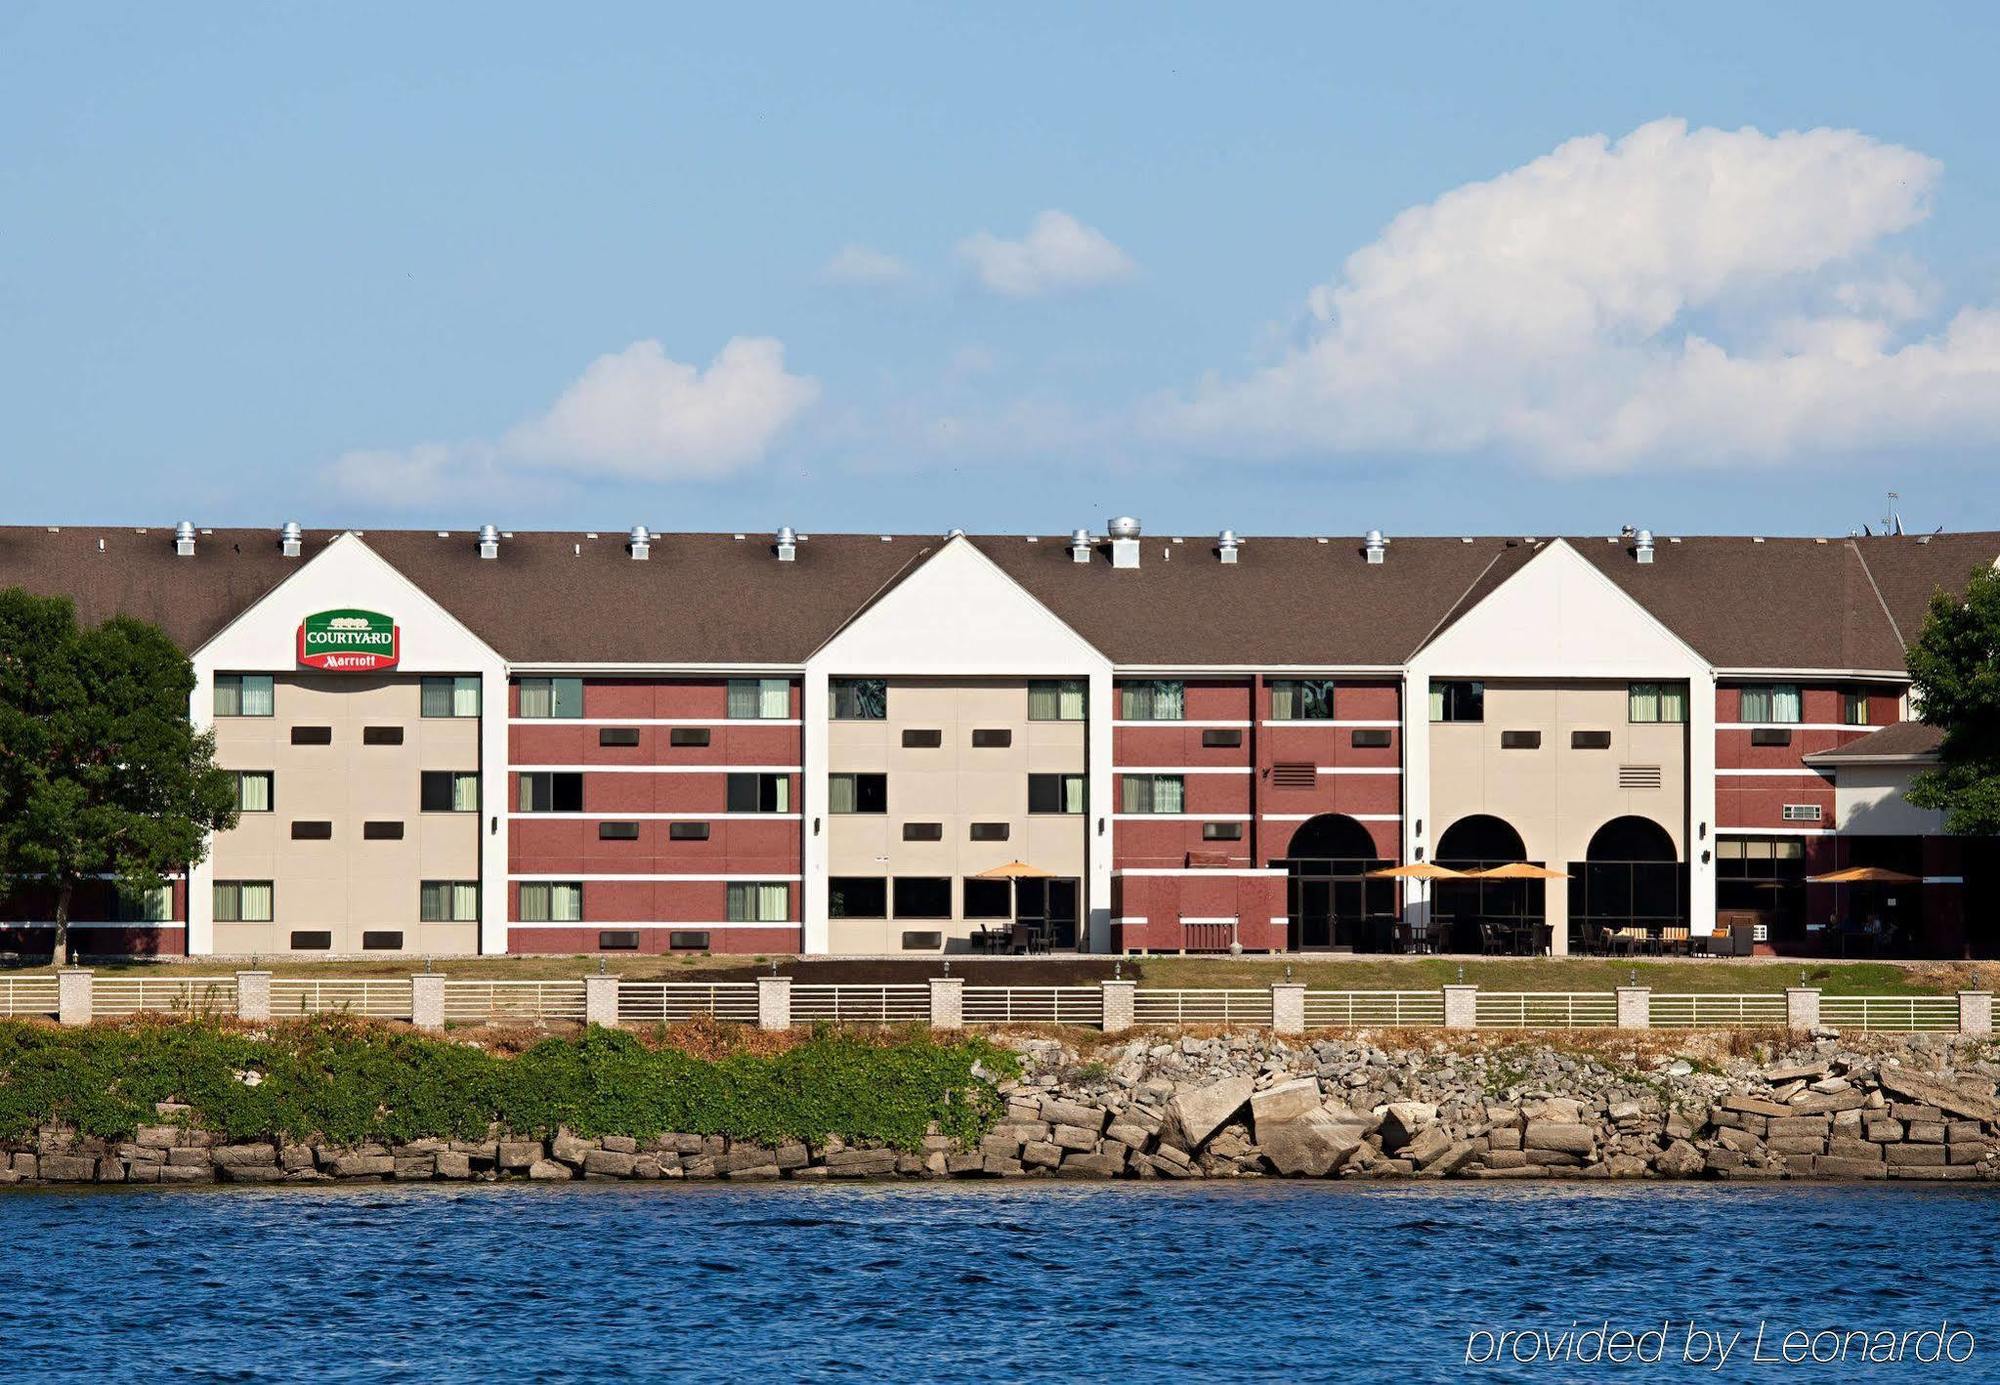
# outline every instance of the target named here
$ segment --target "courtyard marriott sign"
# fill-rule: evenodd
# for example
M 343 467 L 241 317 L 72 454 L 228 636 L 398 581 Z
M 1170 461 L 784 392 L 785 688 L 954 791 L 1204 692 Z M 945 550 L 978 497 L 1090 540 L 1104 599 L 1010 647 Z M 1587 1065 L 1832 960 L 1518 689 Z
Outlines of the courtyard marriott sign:
M 390 616 L 355 608 L 324 611 L 304 618 L 298 630 L 298 662 L 321 671 L 362 672 L 388 669 L 398 665 L 400 654 L 400 631 Z

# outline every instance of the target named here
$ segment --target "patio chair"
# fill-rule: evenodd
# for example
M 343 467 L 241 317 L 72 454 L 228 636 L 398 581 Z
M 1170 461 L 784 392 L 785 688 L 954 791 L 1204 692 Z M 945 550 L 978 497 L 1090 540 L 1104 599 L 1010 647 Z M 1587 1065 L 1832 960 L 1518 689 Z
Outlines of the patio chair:
M 1482 955 L 1488 956 L 1505 955 L 1509 950 L 1498 929 L 1493 923 L 1483 920 L 1478 923 Z

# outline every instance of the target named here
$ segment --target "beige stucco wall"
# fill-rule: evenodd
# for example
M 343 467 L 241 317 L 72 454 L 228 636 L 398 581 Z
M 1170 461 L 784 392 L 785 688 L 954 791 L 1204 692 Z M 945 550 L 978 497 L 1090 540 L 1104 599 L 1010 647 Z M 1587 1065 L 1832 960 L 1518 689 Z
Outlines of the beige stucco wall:
M 419 923 L 419 890 L 422 880 L 478 881 L 481 813 L 420 813 L 420 775 L 422 770 L 477 770 L 480 766 L 480 719 L 421 717 L 418 678 L 295 674 L 276 679 L 273 716 L 216 718 L 217 761 L 228 770 L 273 770 L 273 812 L 242 815 L 237 828 L 218 835 L 213 846 L 213 880 L 271 880 L 274 922 L 214 924 L 214 951 L 222 954 L 285 953 L 293 930 L 331 930 L 334 953 L 359 953 L 366 930 L 402 931 L 406 953 L 443 955 L 478 951 L 478 923 Z M 329 726 L 331 745 L 295 747 L 289 739 L 294 726 Z M 294 820 L 332 822 L 332 839 L 296 841 L 290 835 Z M 404 728 L 402 745 L 363 745 L 363 727 L 393 725 Z M 403 840 L 363 840 L 366 821 L 402 821 Z
M 1857 835 L 1937 835 L 1943 832 L 1943 813 L 1916 808 L 1903 797 L 1916 774 L 1929 766 L 1841 764 L 1836 773 L 1835 790 L 1837 831 Z
M 947 876 L 954 880 L 954 915 L 963 914 L 958 879 L 1018 858 L 1061 876 L 1084 877 L 1088 815 L 1034 815 L 1026 811 L 1029 773 L 1083 773 L 1086 766 L 1086 723 L 1029 721 L 1026 680 L 957 680 L 889 680 L 887 719 L 873 722 L 828 721 L 827 772 L 883 772 L 887 774 L 887 812 L 880 815 L 825 815 L 827 876 Z M 983 922 L 952 920 L 829 920 L 831 950 L 837 953 L 901 952 L 903 931 L 940 931 L 949 939 L 962 939 Z M 975 843 L 968 838 L 973 822 L 1008 822 L 1009 840 Z M 904 842 L 903 825 L 912 821 L 942 823 L 941 841 Z M 990 728 L 1012 731 L 1012 744 L 1005 748 L 973 748 L 972 733 Z M 936 729 L 942 742 L 935 750 L 903 747 L 904 729 Z

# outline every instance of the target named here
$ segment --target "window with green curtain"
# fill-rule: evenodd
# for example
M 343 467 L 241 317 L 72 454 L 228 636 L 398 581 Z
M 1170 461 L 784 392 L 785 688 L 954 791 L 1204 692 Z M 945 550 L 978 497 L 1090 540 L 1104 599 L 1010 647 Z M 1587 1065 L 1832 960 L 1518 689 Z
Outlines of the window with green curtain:
M 1081 721 L 1085 719 L 1087 680 L 1031 680 L 1029 684 L 1028 716 L 1031 721 Z
M 219 922 L 255 922 L 272 920 L 273 892 L 271 882 L 237 881 L 217 881 L 213 889 L 214 917 Z
M 273 903 L 274 891 L 272 882 L 241 882 L 241 919 L 245 921 L 271 921 L 273 917 Z
M 172 886 L 133 890 L 121 883 L 117 888 L 114 911 L 117 920 L 123 922 L 162 922 L 170 920 L 172 908 Z
M 1870 711 L 1868 695 L 1864 692 L 1843 694 L 1843 724 L 1854 726 L 1866 726 L 1870 724 Z
M 478 921 L 479 895 L 477 882 L 453 881 L 424 881 L 420 887 L 420 922 L 461 922 Z
M 838 678 L 829 681 L 829 716 L 835 720 L 882 720 L 886 718 L 886 681 L 882 679 L 858 678 Z
M 1654 723 L 1660 721 L 1659 685 L 1650 683 L 1635 683 L 1630 685 L 1628 696 L 1628 720 L 1633 723 Z
M 730 882 L 727 887 L 727 921 L 732 922 L 783 922 L 789 918 L 789 884 L 782 882 Z
M 1282 679 L 1269 682 L 1272 707 L 1271 714 L 1272 720 L 1332 720 L 1334 715 L 1334 686 L 1332 680 L 1316 679 Z
M 478 717 L 480 709 L 480 678 L 474 676 L 426 676 L 421 681 L 421 717 L 429 718 Z
M 829 775 L 829 794 L 828 811 L 832 814 L 853 814 L 856 810 L 856 778 L 853 774 L 837 773 Z
M 553 699 L 551 680 L 546 678 L 522 678 L 519 683 L 519 717 L 534 719 L 548 718 L 552 715 Z
M 1122 780 L 1123 812 L 1140 814 L 1153 813 L 1178 813 L 1184 811 L 1184 778 L 1179 775 L 1140 775 L 1125 775 Z
M 238 812 L 271 812 L 273 792 L 273 773 L 269 771 L 247 771 L 236 774 Z
M 1185 686 L 1181 680 L 1148 680 L 1123 684 L 1120 690 L 1121 720 L 1184 720 Z
M 1742 690 L 1740 717 L 1745 723 L 1795 724 L 1800 721 L 1801 704 L 1799 688 L 1796 684 L 1746 685 Z
M 452 810 L 459 812 L 479 812 L 479 775 L 475 772 L 452 772 Z
M 1683 723 L 1686 719 L 1686 691 L 1681 685 L 1668 683 L 1632 683 L 1629 689 L 1629 720 L 1633 723 Z
M 520 915 L 523 922 L 574 922 L 582 919 L 582 884 L 573 882 L 529 882 L 520 886 Z
M 787 679 L 732 679 L 727 681 L 727 717 L 732 720 L 787 719 L 790 715 L 790 685 Z
M 524 883 L 520 885 L 519 912 L 521 920 L 525 922 L 549 922 L 550 910 L 550 885 L 543 883 Z
M 268 717 L 274 715 L 274 677 L 267 674 L 218 674 L 214 684 L 213 714 L 217 716 Z

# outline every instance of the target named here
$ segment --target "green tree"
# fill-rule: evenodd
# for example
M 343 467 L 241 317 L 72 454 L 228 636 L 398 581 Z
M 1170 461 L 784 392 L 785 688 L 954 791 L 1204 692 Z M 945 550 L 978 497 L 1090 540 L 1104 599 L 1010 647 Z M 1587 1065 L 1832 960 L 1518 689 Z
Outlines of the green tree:
M 1947 831 L 1968 835 L 2000 835 L 2000 572 L 1987 568 L 1974 573 L 1962 597 L 1941 590 L 1932 596 L 1924 628 L 1907 653 L 1921 720 L 1943 730 L 1939 767 L 1917 776 L 1907 797 L 1914 805 L 1944 812 Z
M 195 680 L 190 662 L 156 626 L 118 616 L 95 628 L 79 629 L 70 600 L 0 589 L 0 890 L 10 893 L 38 887 L 52 895 L 58 956 L 74 959 L 68 924 L 74 891 L 84 881 L 110 874 L 128 891 L 158 890 L 166 873 L 202 860 L 210 832 L 235 825 L 232 777 L 214 764 L 214 736 L 194 731 L 188 713 Z

